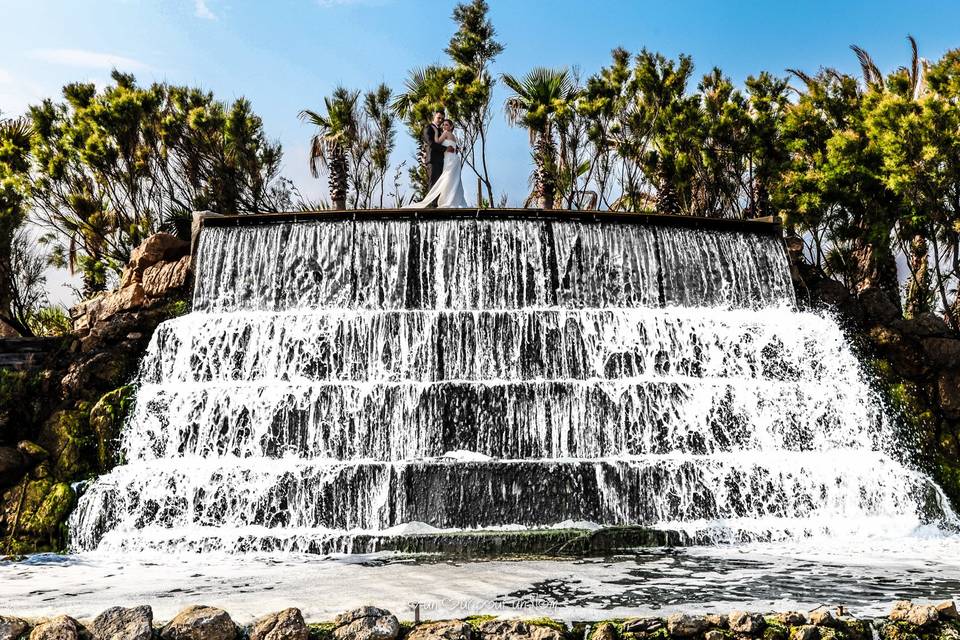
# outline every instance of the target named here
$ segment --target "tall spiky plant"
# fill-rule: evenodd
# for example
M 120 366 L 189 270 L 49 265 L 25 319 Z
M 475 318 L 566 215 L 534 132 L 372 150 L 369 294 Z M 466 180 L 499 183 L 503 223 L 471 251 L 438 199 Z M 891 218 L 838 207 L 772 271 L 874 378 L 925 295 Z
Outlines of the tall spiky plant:
M 349 174 L 348 150 L 358 137 L 359 131 L 359 121 L 357 107 L 360 92 L 350 90 L 342 86 L 337 86 L 330 96 L 324 98 L 325 114 L 306 109 L 300 112 L 299 118 L 317 127 L 317 133 L 312 137 L 309 161 L 311 174 L 319 178 L 321 166 L 326 169 L 330 199 L 335 209 L 345 209 L 348 192 Z
M 556 147 L 553 137 L 553 128 L 557 117 L 572 107 L 577 94 L 568 70 L 537 67 L 520 78 L 507 74 L 502 75 L 503 82 L 514 93 L 505 101 L 505 109 L 508 122 L 514 126 L 522 126 L 528 129 L 534 153 L 534 190 L 539 198 L 541 207 L 545 209 L 553 209 L 557 186 L 556 163 Z

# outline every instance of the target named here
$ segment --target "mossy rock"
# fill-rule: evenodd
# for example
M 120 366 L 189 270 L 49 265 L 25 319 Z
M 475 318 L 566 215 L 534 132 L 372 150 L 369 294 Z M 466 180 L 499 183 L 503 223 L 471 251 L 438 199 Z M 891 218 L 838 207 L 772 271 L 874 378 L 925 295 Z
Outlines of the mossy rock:
M 40 444 L 51 453 L 51 472 L 58 480 L 72 480 L 82 477 L 91 470 L 95 447 L 95 440 L 90 430 L 89 421 L 89 413 L 86 403 L 78 403 L 77 408 L 55 412 L 46 422 L 41 431 Z
M 5 533 L 13 542 L 7 553 L 22 553 L 38 551 L 56 551 L 61 549 L 63 545 L 62 525 L 76 502 L 76 495 L 70 485 L 47 476 L 38 478 L 25 478 L 22 482 L 5 493 L 3 503 L 3 518 Z
M 134 394 L 132 386 L 124 386 L 103 395 L 91 409 L 89 417 L 89 425 L 95 435 L 97 443 L 97 463 L 99 471 L 107 471 L 118 463 L 115 444 L 119 436 L 121 428 L 131 406 Z
M 309 640 L 327 640 L 332 637 L 332 633 L 336 627 L 332 622 L 325 622 L 323 623 L 312 623 L 308 624 Z

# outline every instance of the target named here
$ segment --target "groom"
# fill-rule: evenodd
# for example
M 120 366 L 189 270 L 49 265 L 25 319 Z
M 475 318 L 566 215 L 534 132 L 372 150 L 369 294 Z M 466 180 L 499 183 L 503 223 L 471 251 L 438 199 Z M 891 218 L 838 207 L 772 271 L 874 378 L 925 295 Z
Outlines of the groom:
M 434 112 L 432 121 L 423 129 L 422 138 L 424 145 L 424 162 L 428 170 L 429 186 L 432 187 L 438 180 L 443 170 L 444 158 L 444 153 L 452 150 L 439 143 L 438 139 L 441 134 L 441 126 L 445 116 L 443 108 Z

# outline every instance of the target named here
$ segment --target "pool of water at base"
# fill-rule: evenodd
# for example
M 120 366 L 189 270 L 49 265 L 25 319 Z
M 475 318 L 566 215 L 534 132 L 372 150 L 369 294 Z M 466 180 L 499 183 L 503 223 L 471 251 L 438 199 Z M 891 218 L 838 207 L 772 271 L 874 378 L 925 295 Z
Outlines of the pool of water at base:
M 24 560 L 0 562 L 0 613 L 34 617 L 63 613 L 86 619 L 111 606 L 152 605 L 156 621 L 166 620 L 190 603 L 224 607 L 240 624 L 281 608 L 298 606 L 309 621 L 326 620 L 351 607 L 372 603 L 390 610 L 401 619 L 413 619 L 413 607 L 419 602 L 422 619 L 437 619 L 479 614 L 526 617 L 548 615 L 565 621 L 592 620 L 639 615 L 666 615 L 674 611 L 725 612 L 735 607 L 758 611 L 809 610 L 821 604 L 843 605 L 856 616 L 880 616 L 897 600 L 933 601 L 960 597 L 960 536 L 922 535 L 899 540 L 831 540 L 643 550 L 613 557 L 575 560 L 513 560 L 459 561 L 391 555 L 321 557 L 313 556 L 107 555 L 92 553 L 73 555 L 37 554 Z

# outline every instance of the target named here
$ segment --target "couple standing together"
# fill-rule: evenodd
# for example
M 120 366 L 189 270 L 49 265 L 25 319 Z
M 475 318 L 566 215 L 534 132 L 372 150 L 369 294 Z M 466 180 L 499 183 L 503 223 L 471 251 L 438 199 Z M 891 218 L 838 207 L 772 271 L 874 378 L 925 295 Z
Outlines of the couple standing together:
M 428 208 L 435 203 L 437 208 L 464 208 L 468 206 L 465 199 L 461 176 L 462 163 L 458 147 L 458 141 L 453 132 L 454 126 L 452 121 L 445 118 L 444 111 L 439 110 L 434 113 L 432 121 L 424 128 L 422 135 L 425 154 L 425 161 L 430 181 L 430 188 L 423 200 L 409 204 L 406 208 Z

